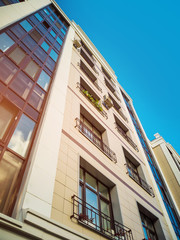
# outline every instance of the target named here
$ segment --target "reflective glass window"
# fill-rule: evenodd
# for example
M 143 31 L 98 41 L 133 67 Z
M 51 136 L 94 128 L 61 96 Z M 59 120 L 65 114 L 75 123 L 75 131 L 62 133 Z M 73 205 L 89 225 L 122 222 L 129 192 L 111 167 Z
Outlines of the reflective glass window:
M 20 38 L 26 33 L 22 27 L 18 24 L 17 24 L 13 26 L 10 30 L 19 38 Z
M 90 186 L 91 187 L 96 190 L 97 188 L 97 186 L 96 179 L 86 172 L 86 176 L 85 174 L 86 180 L 86 184 Z
M 18 69 L 14 63 L 5 56 L 2 56 L 0 59 L 0 70 L 1 68 L 0 75 L 0 81 L 1 79 L 4 83 L 8 84 L 14 75 L 17 71 Z
M 32 93 L 31 94 L 29 101 L 29 105 L 30 104 L 36 109 L 39 111 L 40 111 L 43 101 L 44 97 L 45 97 L 45 93 L 40 87 L 36 85 Z
M 9 55 L 10 58 L 12 59 L 18 64 L 23 60 L 26 55 L 24 51 L 19 47 L 16 47 Z
M 8 147 L 17 153 L 24 157 L 26 156 L 32 137 L 32 133 L 34 129 L 35 123 L 34 121 L 33 121 L 25 115 L 23 114 L 20 119 L 18 124 L 13 134 L 9 143 Z
M 56 35 L 56 33 L 52 30 L 51 29 L 50 33 L 54 38 Z
M 33 82 L 27 75 L 22 72 L 20 72 L 15 78 L 10 85 L 11 89 L 12 89 L 19 95 L 24 99 L 26 99 L 33 84 Z
M 53 16 L 50 16 L 50 18 L 54 23 L 54 19 L 55 20 Z
M 46 9 L 42 10 L 48 15 L 51 13 Z
M 49 84 L 50 80 L 50 76 L 43 71 L 42 71 L 39 77 L 37 82 L 43 89 L 47 91 Z
M 62 45 L 63 42 L 58 36 L 57 39 L 56 39 L 59 44 Z
M 47 57 L 47 55 L 44 50 L 40 47 L 39 47 L 34 51 L 34 55 L 38 57 L 39 59 L 40 60 L 44 63 Z
M 33 39 L 37 42 L 39 42 L 39 40 L 40 40 L 42 36 L 41 35 L 38 31 L 34 29 L 30 34 Z
M 26 20 L 25 20 L 21 22 L 20 21 L 20 25 L 28 32 L 33 28 L 31 24 Z
M 65 36 L 66 33 L 64 29 L 62 28 L 61 27 L 61 31 Z
M 3 99 L 0 103 L 0 134 L 0 139 L 3 139 L 5 136 L 8 130 L 15 120 L 16 115 L 17 117 L 18 109 L 8 101 L 5 99 Z
M 58 57 L 58 54 L 52 49 L 50 53 L 51 58 L 56 62 Z
M 1 188 L 0 195 L 0 212 L 3 213 L 7 214 L 10 208 L 10 204 L 14 199 L 16 191 L 15 191 L 17 186 L 17 182 L 21 168 L 22 164 L 22 160 L 20 159 L 16 156 L 8 151 L 6 151 L 3 156 L 2 160 L 0 162 L 0 190 Z
M 36 74 L 40 68 L 32 59 L 28 64 L 24 70 L 25 72 L 26 70 L 26 74 L 27 73 L 34 79 Z
M 44 41 L 41 45 L 42 48 L 47 52 L 49 48 L 49 45 Z
M 37 13 L 36 12 L 35 17 L 40 21 L 42 21 L 44 19 Z
M 49 69 L 52 71 L 53 71 L 55 66 L 55 62 L 49 57 L 46 62 L 45 64 L 48 68 Z
M 37 43 L 28 35 L 26 35 L 22 40 L 22 41 L 26 47 L 27 46 L 31 51 L 36 45 L 37 47 Z
M 0 49 L 4 52 L 11 47 L 14 43 L 14 42 L 6 33 L 2 33 L 1 35 L 0 33 Z

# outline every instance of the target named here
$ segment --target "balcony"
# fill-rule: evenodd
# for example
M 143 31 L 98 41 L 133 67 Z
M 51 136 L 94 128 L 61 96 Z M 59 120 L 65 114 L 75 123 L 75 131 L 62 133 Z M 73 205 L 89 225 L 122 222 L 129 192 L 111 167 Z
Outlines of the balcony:
M 116 90 L 116 86 L 114 82 L 111 81 L 111 80 L 104 76 L 105 83 L 108 88 L 113 92 Z
M 77 219 L 79 223 L 93 230 L 107 238 L 117 240 L 133 240 L 132 230 L 122 224 L 114 220 L 110 217 L 92 206 L 83 200 L 78 197 L 74 195 L 72 196 L 73 206 L 73 215 L 70 217 Z
M 89 79 L 91 80 L 98 90 L 102 92 L 102 90 L 97 83 L 97 78 L 94 74 L 90 68 L 91 67 L 86 66 L 88 65 L 84 63 L 85 62 L 80 61 L 80 68 Z
M 116 123 L 115 122 L 116 126 L 116 127 L 118 131 L 128 142 L 137 152 L 139 151 L 137 146 L 130 137 L 128 137 L 125 131 Z
M 82 46 L 80 50 L 80 53 L 83 58 L 88 62 L 91 67 L 93 67 L 95 62 L 95 59 L 94 59 L 92 54 L 89 52 L 85 46 Z
M 109 158 L 115 163 L 117 163 L 116 155 L 106 144 L 91 131 L 80 119 L 76 118 L 75 121 L 76 119 L 76 124 L 75 128 L 76 126 L 82 134 L 86 137 L 95 145 Z
M 127 118 L 121 110 L 120 108 L 118 111 L 118 112 L 123 119 L 127 122 L 128 122 L 128 119 Z
M 101 115 L 107 119 L 108 118 L 107 113 L 103 110 L 102 106 L 97 99 L 92 96 L 94 95 L 91 95 L 78 81 L 77 83 L 77 88 L 79 88 L 81 93 L 86 97 L 89 101 L 98 111 Z
M 147 182 L 140 177 L 137 173 L 138 172 L 135 172 L 133 168 L 127 163 L 126 166 L 128 175 L 139 185 L 147 192 L 153 197 L 155 197 L 153 190 L 151 186 L 147 184 Z

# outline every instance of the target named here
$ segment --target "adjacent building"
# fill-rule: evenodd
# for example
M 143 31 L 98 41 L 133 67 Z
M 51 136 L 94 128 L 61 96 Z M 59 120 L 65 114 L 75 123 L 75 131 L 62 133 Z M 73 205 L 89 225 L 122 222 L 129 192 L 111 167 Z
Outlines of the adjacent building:
M 80 239 L 148 240 L 179 239 L 179 224 L 178 215 L 174 211 L 175 226 L 168 214 L 152 172 L 153 164 L 149 164 L 150 159 L 155 162 L 153 153 L 132 104 L 132 100 L 120 85 L 114 72 L 106 61 L 83 31 L 74 21 L 70 21 L 55 1 L 45 0 L 30 0 L 24 1 L 0 0 L 0 7 L 0 152 L 0 239 Z

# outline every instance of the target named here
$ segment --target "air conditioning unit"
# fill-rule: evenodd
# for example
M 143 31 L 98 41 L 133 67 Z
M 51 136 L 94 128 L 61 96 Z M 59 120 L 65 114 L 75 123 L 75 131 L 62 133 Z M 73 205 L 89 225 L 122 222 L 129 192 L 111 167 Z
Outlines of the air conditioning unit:
M 81 46 L 81 41 L 77 39 L 74 39 L 73 44 L 76 48 L 80 48 Z
M 104 101 L 105 105 L 109 108 L 108 109 L 112 107 L 113 106 L 113 102 L 109 96 L 108 95 L 104 95 Z

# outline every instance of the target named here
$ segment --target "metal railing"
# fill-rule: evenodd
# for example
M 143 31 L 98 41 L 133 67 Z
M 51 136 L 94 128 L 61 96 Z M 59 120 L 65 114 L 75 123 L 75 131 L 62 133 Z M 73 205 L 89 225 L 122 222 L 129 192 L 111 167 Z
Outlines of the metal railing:
M 99 111 L 101 115 L 107 119 L 108 118 L 107 113 L 103 110 L 101 105 L 98 103 L 97 102 L 97 101 L 92 95 L 84 93 L 87 92 L 85 88 L 78 82 L 77 83 L 77 88 L 79 88 L 81 93 L 85 96 L 94 107 Z
M 100 211 L 78 197 L 74 195 L 72 196 L 73 206 L 73 215 L 71 215 L 71 218 L 74 218 L 78 220 L 78 222 L 96 231 L 106 237 L 116 240 L 133 240 L 132 230 L 122 224 L 114 220 L 109 216 Z
M 136 151 L 140 151 L 139 150 L 137 146 L 130 137 L 128 137 L 124 130 L 116 123 L 115 122 L 116 126 L 116 127 L 118 131 L 129 143 Z
M 80 119 L 76 118 L 75 121 L 76 119 L 76 126 L 83 135 L 85 136 L 95 145 L 107 156 L 114 162 L 116 163 L 117 162 L 116 155 L 105 143 L 90 130 Z
M 135 181 L 137 181 L 135 182 L 139 184 L 137 185 L 139 185 L 147 192 L 153 197 L 155 197 L 152 187 L 149 185 L 148 185 L 146 181 L 140 177 L 136 171 L 134 171 L 134 170 L 127 162 L 126 166 L 128 175 Z

